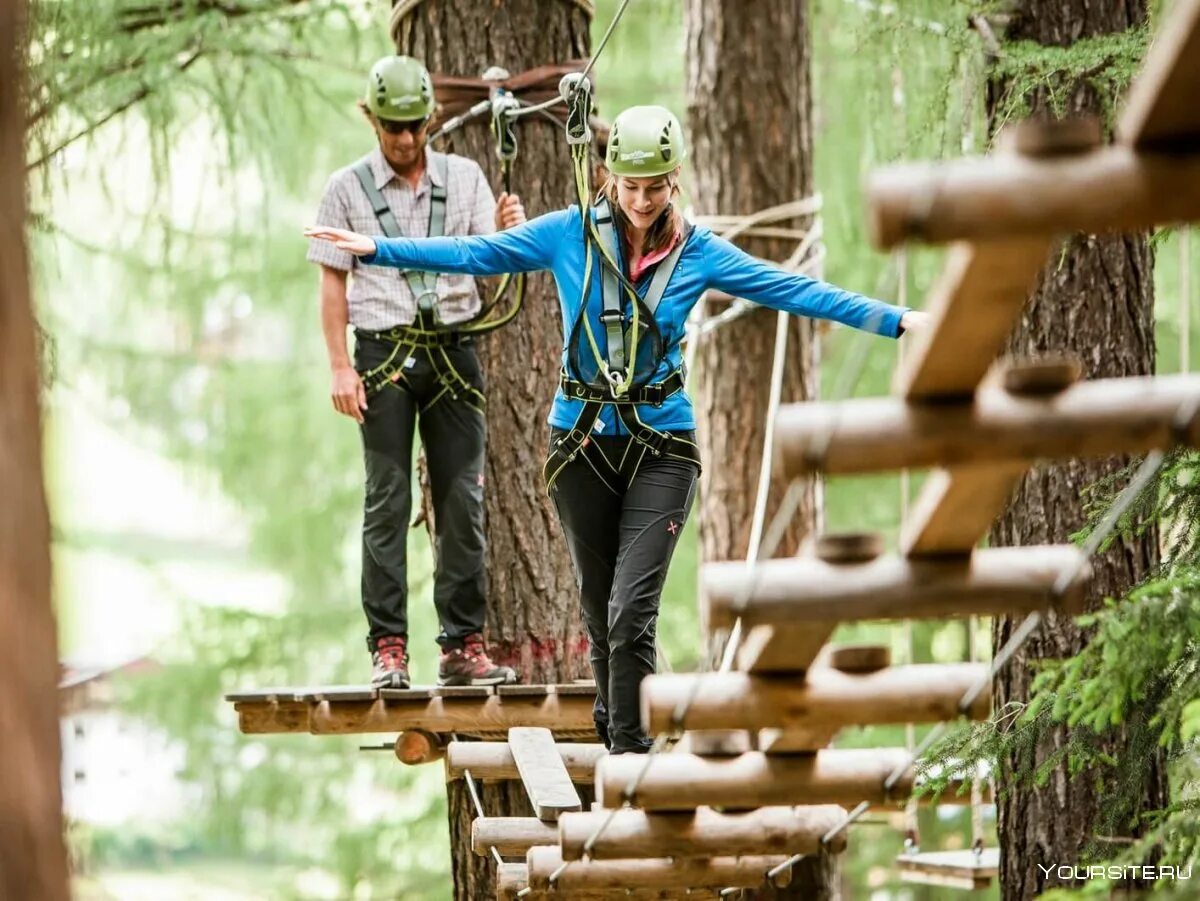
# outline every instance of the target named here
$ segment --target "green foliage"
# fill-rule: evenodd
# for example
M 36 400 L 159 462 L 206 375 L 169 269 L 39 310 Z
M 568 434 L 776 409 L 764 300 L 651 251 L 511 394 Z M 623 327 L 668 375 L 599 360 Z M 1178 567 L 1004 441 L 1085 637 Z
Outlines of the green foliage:
M 1102 609 L 1077 620 L 1091 635 L 1088 645 L 1073 658 L 1045 661 L 1033 681 L 1029 702 L 999 711 L 992 722 L 960 727 L 938 745 L 922 763 L 927 792 L 936 795 L 947 789 L 947 767 L 983 760 L 1006 767 L 1015 786 L 1042 785 L 1056 769 L 1064 765 L 1081 789 L 1104 796 L 1099 835 L 1141 833 L 1139 841 L 1114 857 L 1112 845 L 1098 843 L 1083 851 L 1080 862 L 1138 863 L 1153 850 L 1174 866 L 1199 862 L 1200 813 L 1192 796 L 1197 735 L 1200 730 L 1200 567 L 1197 538 L 1200 520 L 1193 516 L 1200 496 L 1197 479 L 1200 455 L 1190 450 L 1171 453 L 1158 477 L 1121 519 L 1114 542 L 1164 524 L 1163 567 L 1123 599 L 1110 599 Z M 1145 810 L 1144 779 L 1165 751 L 1173 783 L 1172 802 L 1165 810 Z M 1129 477 L 1130 469 L 1096 484 L 1090 493 L 1091 529 Z M 1126 743 L 1119 761 L 1103 750 L 1101 739 L 1120 734 Z M 1069 726 L 1064 743 L 1053 744 L 1045 739 Z
M 1121 97 L 1139 70 L 1150 36 L 1150 27 L 1145 26 L 1122 32 L 1081 39 L 1066 47 L 1048 46 L 1032 41 L 1014 41 L 1005 43 L 992 71 L 993 81 L 1004 86 L 995 103 L 994 131 L 1010 120 L 1025 118 L 1031 112 L 1031 100 L 1035 95 L 1043 98 L 1056 116 L 1064 116 L 1068 111 L 1070 102 L 1081 84 L 1089 86 L 1101 103 L 1104 118 L 1111 127 L 1117 99 Z

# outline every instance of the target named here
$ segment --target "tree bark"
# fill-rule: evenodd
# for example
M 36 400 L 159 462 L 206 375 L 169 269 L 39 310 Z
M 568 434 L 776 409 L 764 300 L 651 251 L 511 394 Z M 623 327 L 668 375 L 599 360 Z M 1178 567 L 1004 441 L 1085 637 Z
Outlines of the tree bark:
M 0 667 L 0 845 L 0 898 L 66 899 L 68 895 L 61 812 L 56 633 L 50 598 L 49 521 L 42 476 L 39 358 L 36 326 L 31 307 L 24 233 L 25 195 L 23 78 L 24 36 L 24 3 L 0 5 L 0 499 Z
M 686 7 L 688 115 L 696 207 L 705 214 L 743 215 L 813 194 L 809 10 L 805 0 L 762 0 L 750 5 L 738 0 L 688 0 Z M 701 483 L 700 517 L 702 560 L 744 559 L 748 550 L 763 449 L 776 331 L 776 313 L 759 309 L 708 334 L 698 351 L 692 379 L 704 467 Z M 781 393 L 783 403 L 807 400 L 816 394 L 814 335 L 811 321 L 794 318 L 788 323 L 787 361 Z M 807 858 L 796 866 L 788 889 L 761 891 L 758 897 L 830 899 L 839 897 L 835 858 Z M 802 538 L 817 526 L 813 484 L 811 479 L 777 555 L 793 554 Z M 782 261 L 795 250 L 796 242 L 752 237 L 737 243 L 755 256 Z M 785 486 L 775 485 L 765 513 L 768 523 L 780 503 Z M 777 225 L 801 228 L 812 224 L 810 219 L 794 219 Z
M 1008 346 L 1009 353 L 1026 355 L 1053 350 L 1076 353 L 1083 361 L 1085 379 L 1153 374 L 1155 358 L 1153 322 L 1153 259 L 1145 233 L 1117 236 L 1072 236 L 1052 258 Z M 1013 760 L 1001 761 L 1001 778 L 1010 794 L 1001 793 L 997 816 L 1001 848 L 1000 881 L 1004 899 L 1029 899 L 1058 883 L 1038 868 L 1080 862 L 1103 822 L 1111 821 L 1111 802 L 1090 789 L 1086 778 L 1072 780 L 1064 764 L 1056 767 L 1043 787 L 1012 783 Z M 1126 458 L 1042 466 L 1025 478 L 989 536 L 993 546 L 1066 542 L 1086 522 L 1081 500 L 1087 487 L 1130 462 Z M 1005 40 L 1033 40 L 1043 45 L 1067 46 L 1082 38 L 1122 32 L 1145 23 L 1146 0 L 1068 0 L 1053 4 L 1020 0 L 1005 32 Z M 1051 615 L 1013 660 L 996 677 L 993 687 L 996 708 L 1027 702 L 1038 659 L 1074 657 L 1091 637 L 1070 619 Z M 1095 575 L 1088 592 L 1088 608 L 1095 609 L 1105 597 L 1120 597 L 1147 575 L 1159 559 L 1156 533 L 1118 543 L 1093 559 Z M 1066 81 L 1057 86 L 1071 113 L 1098 115 L 1116 99 L 1102 96 L 1091 83 Z M 1141 810 L 1163 808 L 1168 797 L 1162 756 L 1145 776 Z M 989 115 L 993 123 L 1006 93 L 1016 89 L 1012 83 L 993 78 L 988 85 Z M 1039 762 L 1068 741 L 1066 727 L 1051 731 L 1036 753 Z M 1014 618 L 997 618 L 993 641 L 999 649 L 1017 627 Z M 1050 103 L 1044 89 L 1028 97 L 1033 116 L 1049 116 Z M 1127 742 L 1124 735 L 1105 742 L 1108 752 L 1121 761 Z
M 526 682 L 558 682 L 591 675 L 587 641 L 581 626 L 576 583 L 559 525 L 540 478 L 548 441 L 547 410 L 560 370 L 560 315 L 554 284 L 547 274 L 531 275 L 523 311 L 515 322 L 481 341 L 480 354 L 488 386 L 488 435 L 486 512 L 489 646 L 497 661 L 516 666 Z M 397 51 L 423 60 L 432 73 L 477 78 L 488 66 L 501 66 L 514 75 L 538 66 L 586 57 L 590 46 L 589 21 L 578 5 L 566 0 L 511 0 L 502 4 L 480 0 L 427 0 L 416 7 L 396 32 Z M 519 128 L 520 152 L 513 169 L 513 183 L 530 217 L 568 205 L 574 197 L 570 161 L 562 130 L 538 116 L 524 118 Z M 448 784 L 455 898 L 467 901 L 495 896 L 493 858 L 475 856 L 470 849 L 470 823 L 475 813 L 462 779 Z M 455 132 L 453 150 L 480 162 L 497 192 L 502 181 L 486 117 Z M 488 816 L 532 816 L 520 783 L 481 786 L 483 807 Z

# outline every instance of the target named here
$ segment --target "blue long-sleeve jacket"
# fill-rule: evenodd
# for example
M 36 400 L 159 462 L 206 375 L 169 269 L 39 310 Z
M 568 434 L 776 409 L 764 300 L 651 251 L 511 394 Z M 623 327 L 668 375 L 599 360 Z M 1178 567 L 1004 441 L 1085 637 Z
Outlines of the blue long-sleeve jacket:
M 907 310 L 850 292 L 804 275 L 790 273 L 751 257 L 704 226 L 693 227 L 654 316 L 667 352 L 651 382 L 659 382 L 681 365 L 681 342 L 689 312 L 707 289 L 714 289 L 789 313 L 831 320 L 889 337 L 899 337 L 901 316 Z M 487 236 L 418 238 L 375 238 L 377 253 L 361 258 L 367 264 L 478 276 L 550 270 L 556 282 L 562 312 L 565 365 L 570 333 L 579 313 L 585 258 L 582 224 L 578 205 L 546 214 L 514 228 Z M 690 430 L 696 428 L 692 402 L 683 390 L 666 399 L 661 406 L 639 405 L 636 412 L 643 423 L 659 430 Z M 602 353 L 605 349 L 605 332 L 599 317 L 603 308 L 599 262 L 595 262 L 586 311 Z M 549 416 L 551 426 L 571 429 L 582 411 L 584 402 L 565 397 L 559 388 Z M 604 408 L 597 429 L 600 434 L 618 434 L 625 430 L 611 404 Z M 654 267 L 635 286 L 642 296 L 649 287 Z

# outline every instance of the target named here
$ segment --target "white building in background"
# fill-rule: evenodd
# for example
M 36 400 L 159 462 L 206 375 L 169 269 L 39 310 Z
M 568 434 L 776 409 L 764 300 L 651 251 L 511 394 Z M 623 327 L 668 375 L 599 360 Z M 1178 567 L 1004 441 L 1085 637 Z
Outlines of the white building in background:
M 163 822 L 177 819 L 186 811 L 190 795 L 181 775 L 185 760 L 184 748 L 145 721 L 115 706 L 113 679 L 118 673 L 127 678 L 154 671 L 158 665 L 145 657 L 108 667 L 62 663 L 60 682 L 60 728 L 62 748 L 62 783 L 64 811 L 69 819 L 100 826 L 113 826 L 130 821 Z

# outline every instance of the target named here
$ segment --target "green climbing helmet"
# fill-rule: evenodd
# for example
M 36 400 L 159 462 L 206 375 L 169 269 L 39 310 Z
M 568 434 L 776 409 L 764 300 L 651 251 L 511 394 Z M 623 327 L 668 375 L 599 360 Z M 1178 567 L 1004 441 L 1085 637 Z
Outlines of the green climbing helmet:
M 392 55 L 380 59 L 372 67 L 369 74 L 365 102 L 368 109 L 376 118 L 395 121 L 409 121 L 427 118 L 434 112 L 435 102 L 432 82 L 428 70 L 418 61 L 410 57 Z
M 613 175 L 629 177 L 657 177 L 674 171 L 687 156 L 681 124 L 676 116 L 663 106 L 635 106 L 622 111 L 612 123 L 607 146 L 606 167 Z

